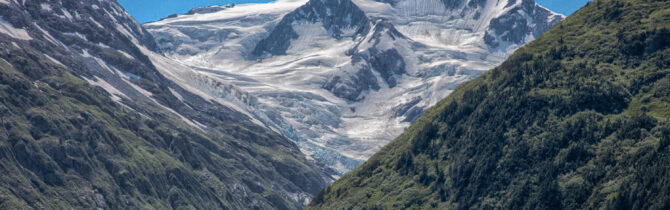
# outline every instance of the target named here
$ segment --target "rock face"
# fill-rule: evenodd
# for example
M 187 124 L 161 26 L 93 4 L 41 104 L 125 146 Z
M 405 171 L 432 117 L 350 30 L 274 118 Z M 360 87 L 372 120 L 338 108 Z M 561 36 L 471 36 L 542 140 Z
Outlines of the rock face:
M 592 2 L 532 42 L 519 49 L 499 66 L 472 81 L 464 83 L 445 99 L 430 109 L 401 135 L 359 167 L 344 176 L 319 194 L 306 209 L 666 209 L 670 207 L 670 121 L 670 41 L 670 1 L 614 0 Z M 403 113 L 416 102 L 412 100 L 408 105 L 395 108 L 398 113 Z
M 256 56 L 261 56 L 266 53 L 273 55 L 285 55 L 290 45 L 292 40 L 298 39 L 300 35 L 293 29 L 293 25 L 298 24 L 313 23 L 320 23 L 323 27 L 333 38 L 338 39 L 356 36 L 350 33 L 361 27 L 366 27 L 368 23 L 368 19 L 364 12 L 359 8 L 350 0 L 339 1 L 323 0 L 312 0 L 290 13 L 285 15 L 276 27 L 272 31 L 268 37 L 260 41 L 256 46 L 252 54 Z
M 319 167 L 304 156 L 293 142 L 258 122 L 256 116 L 238 107 L 256 103 L 255 98 L 220 80 L 204 76 L 194 70 L 155 53 L 159 50 L 152 35 L 130 17 L 116 1 L 90 0 L 26 1 L 0 0 L 0 134 L 0 198 L 0 209 L 34 208 L 39 209 L 134 209 L 152 207 L 159 209 L 195 208 L 200 209 L 299 209 L 332 180 L 330 171 Z M 207 84 L 210 89 L 187 85 L 186 81 L 197 81 Z
M 231 8 L 213 7 L 212 13 L 180 15 L 144 25 L 157 39 L 158 47 L 166 56 L 198 69 L 209 77 L 226 81 L 256 99 L 258 103 L 239 106 L 265 124 L 296 142 L 302 150 L 321 163 L 343 174 L 355 167 L 399 134 L 428 107 L 433 105 L 450 93 L 461 83 L 472 79 L 501 62 L 518 47 L 533 39 L 564 18 L 539 6 L 533 1 L 463 0 L 280 0 L 272 3 L 240 5 Z M 201 81 L 191 81 L 190 85 L 210 89 Z M 394 109 L 407 104 L 413 105 L 405 109 Z
M 507 13 L 491 20 L 490 26 L 485 35 L 485 42 L 492 47 L 499 47 L 501 43 L 507 42 L 517 44 L 524 43 L 529 36 L 534 37 L 539 37 L 543 32 L 548 30 L 562 19 L 553 17 L 550 11 L 535 4 L 533 0 L 523 0 L 520 6 L 513 9 Z M 509 1 L 510 5 L 515 1 Z M 528 16 L 533 17 L 528 20 Z

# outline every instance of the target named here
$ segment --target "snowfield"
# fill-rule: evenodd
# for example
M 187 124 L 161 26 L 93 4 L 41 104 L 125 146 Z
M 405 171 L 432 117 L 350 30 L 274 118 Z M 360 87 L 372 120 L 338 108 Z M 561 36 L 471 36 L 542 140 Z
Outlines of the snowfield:
M 260 123 L 295 141 L 305 154 L 342 174 L 352 170 L 404 130 L 428 108 L 452 92 L 459 84 L 472 79 L 498 64 L 519 47 L 537 37 L 564 18 L 541 7 L 531 0 L 452 1 L 448 0 L 280 0 L 269 4 L 246 4 L 233 7 L 223 6 L 196 9 L 191 12 L 144 25 L 155 38 L 162 53 L 172 61 L 159 61 L 176 67 L 162 67 L 164 73 L 184 87 L 206 95 L 252 116 Z M 157 55 L 150 58 L 155 62 L 160 60 Z

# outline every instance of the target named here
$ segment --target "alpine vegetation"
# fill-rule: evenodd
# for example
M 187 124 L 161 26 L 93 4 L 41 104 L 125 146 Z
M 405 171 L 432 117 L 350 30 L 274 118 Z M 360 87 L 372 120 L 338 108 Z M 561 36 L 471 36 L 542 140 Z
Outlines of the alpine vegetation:
M 643 0 L 595 0 L 532 42 L 518 50 L 499 66 L 472 81 L 462 84 L 449 96 L 430 109 L 405 132 L 361 166 L 344 176 L 318 195 L 306 209 L 670 209 L 670 2 Z
M 197 77 L 196 71 L 160 55 L 153 37 L 114 1 L 98 0 L 20 0 L 0 0 L 0 209 L 270 209 L 299 209 L 331 181 L 332 173 L 308 160 L 293 142 L 259 123 L 250 115 L 221 99 L 212 97 L 193 87 L 183 84 L 178 79 Z

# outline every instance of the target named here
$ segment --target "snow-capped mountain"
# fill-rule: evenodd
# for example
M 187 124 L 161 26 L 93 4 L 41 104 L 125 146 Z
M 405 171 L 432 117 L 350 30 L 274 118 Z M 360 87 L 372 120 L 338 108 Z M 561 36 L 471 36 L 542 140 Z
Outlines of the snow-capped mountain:
M 333 171 L 315 165 L 313 160 L 306 158 L 292 141 L 269 129 L 250 110 L 256 104 L 255 97 L 239 90 L 221 79 L 209 76 L 157 53 L 154 37 L 132 18 L 116 1 L 98 0 L 0 0 L 0 97 L 0 131 L 2 176 L 0 190 L 10 209 L 16 208 L 77 209 L 135 209 L 150 206 L 161 209 L 165 208 L 236 209 L 243 208 L 266 209 L 299 209 L 332 180 Z
M 304 152 L 323 164 L 336 170 L 342 174 L 354 168 L 399 134 L 427 108 L 446 96 L 458 85 L 475 77 L 500 63 L 517 48 L 538 36 L 564 18 L 540 6 L 531 0 L 279 0 L 272 3 L 202 8 L 188 14 L 178 15 L 144 25 L 156 39 L 160 51 L 168 57 L 184 65 L 197 69 L 204 76 L 184 82 L 217 97 L 236 98 L 224 93 L 207 81 L 212 78 L 227 83 L 245 97 L 238 107 L 253 116 L 264 124 L 296 142 Z

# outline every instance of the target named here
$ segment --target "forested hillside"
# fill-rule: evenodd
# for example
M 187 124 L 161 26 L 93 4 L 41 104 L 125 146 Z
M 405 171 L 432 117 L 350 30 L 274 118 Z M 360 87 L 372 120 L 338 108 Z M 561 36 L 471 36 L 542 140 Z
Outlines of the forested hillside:
M 670 203 L 670 42 L 670 0 L 595 0 L 531 43 L 515 52 L 506 62 L 475 80 L 462 85 L 451 95 L 430 109 L 403 134 L 361 166 L 333 184 L 313 200 L 307 209 L 556 209 L 670 209 Z

